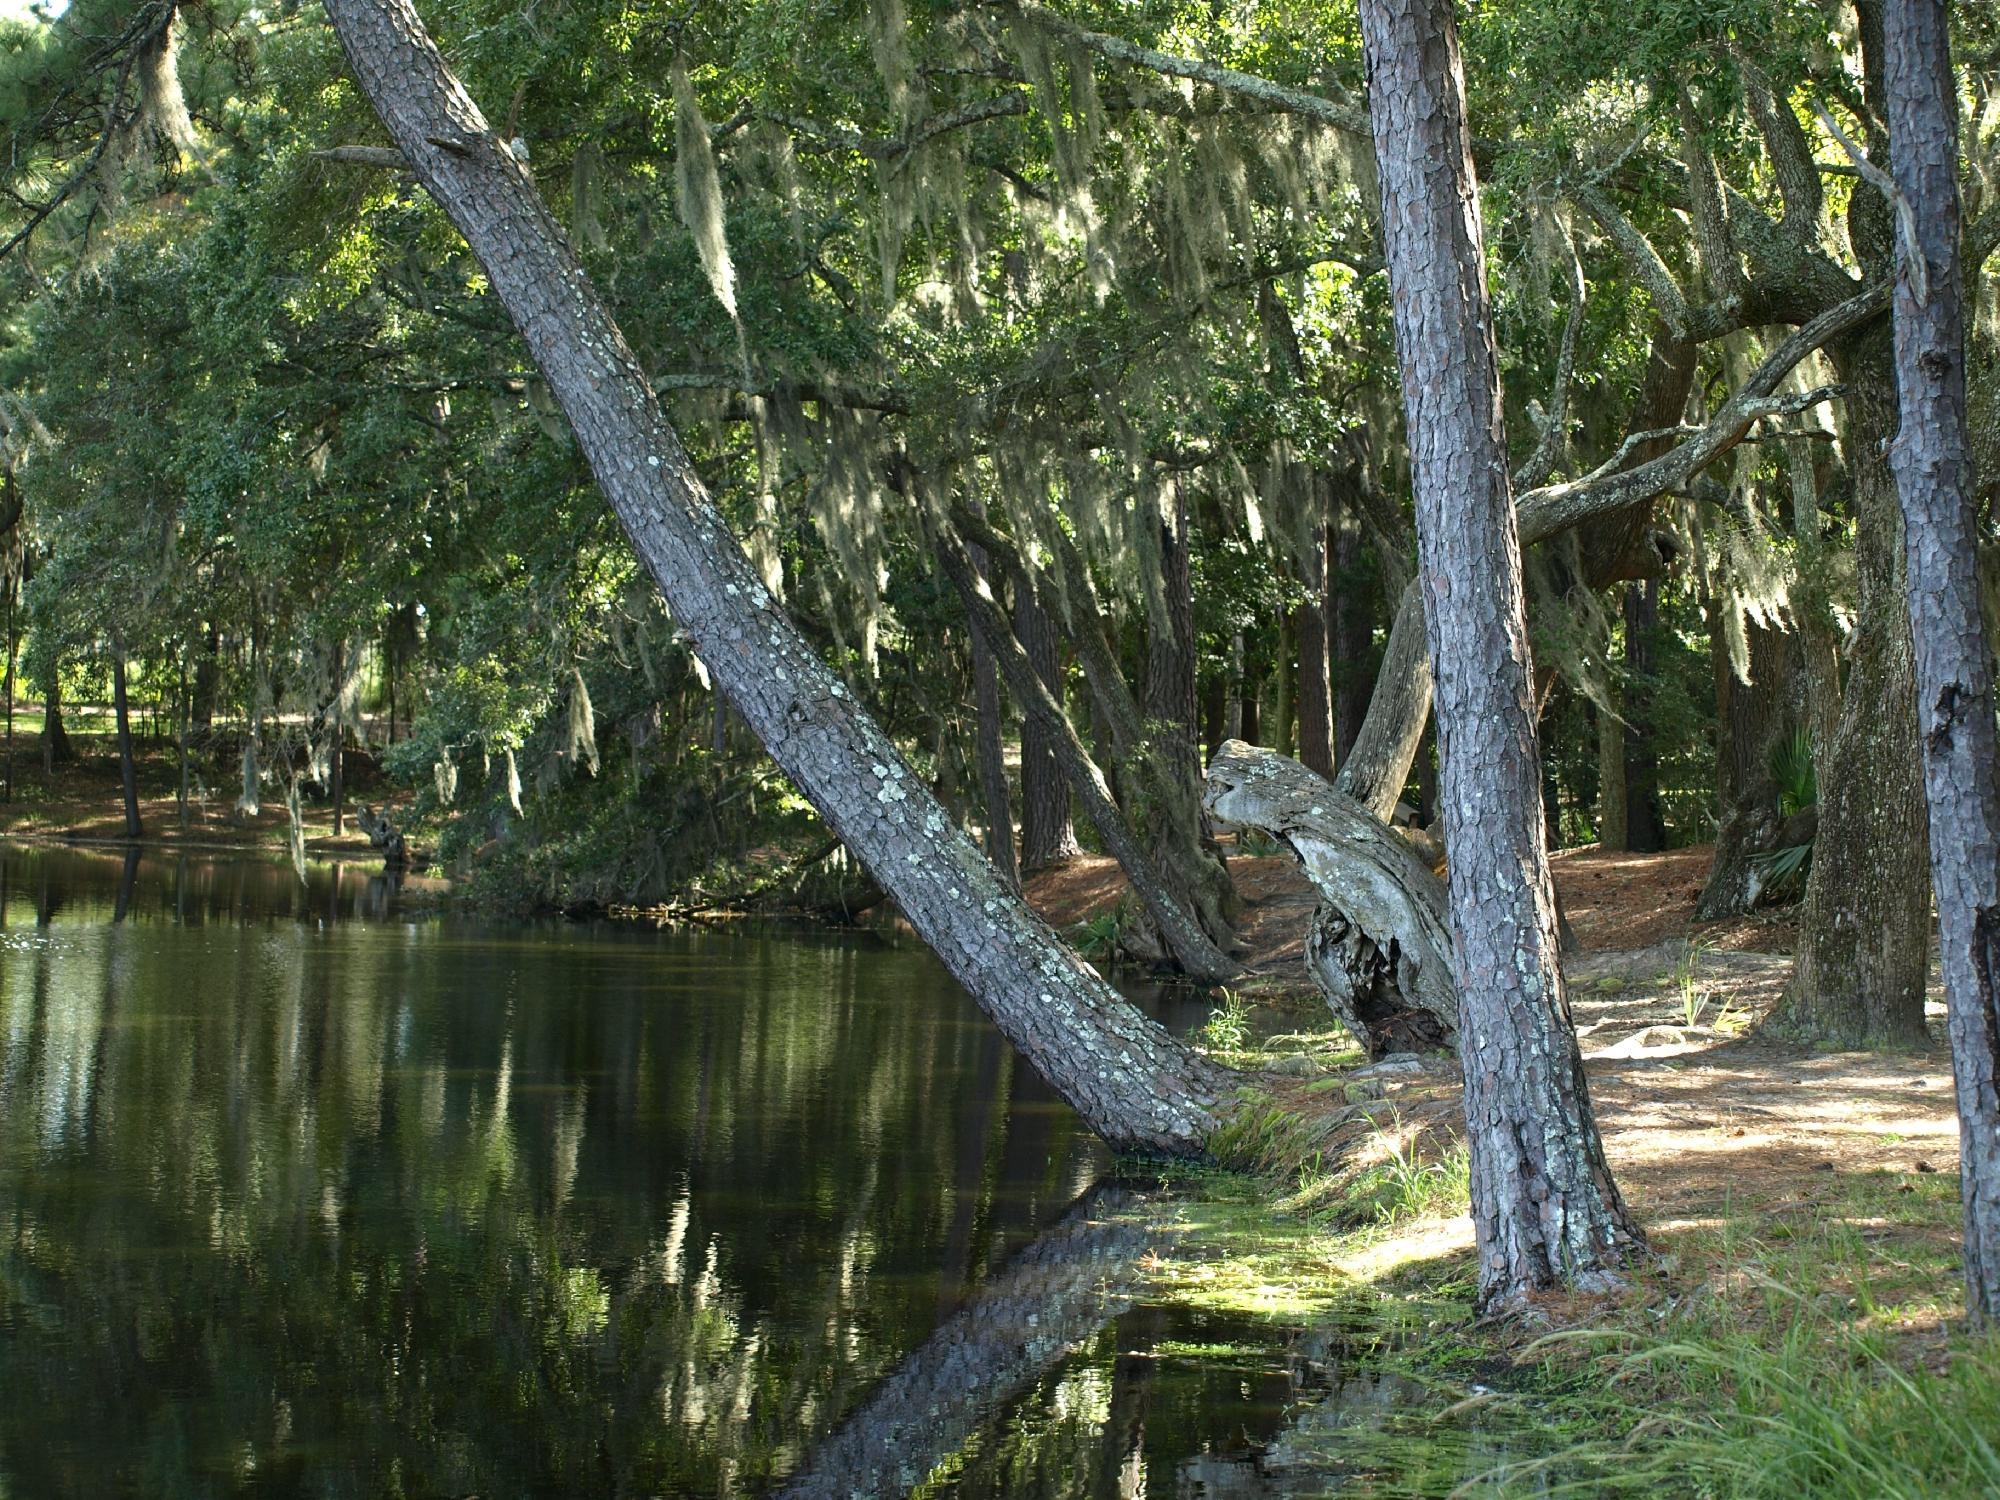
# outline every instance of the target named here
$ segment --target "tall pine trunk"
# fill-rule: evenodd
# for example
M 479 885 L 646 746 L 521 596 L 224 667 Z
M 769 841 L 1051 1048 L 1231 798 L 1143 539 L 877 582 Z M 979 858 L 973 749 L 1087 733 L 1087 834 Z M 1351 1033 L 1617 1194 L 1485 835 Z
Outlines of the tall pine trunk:
M 800 635 L 768 591 L 704 490 L 635 358 L 521 163 L 507 150 L 449 71 L 407 0 L 327 0 L 326 8 L 359 84 L 416 176 L 463 233 L 565 414 L 596 479 L 691 644 L 775 761 L 897 902 L 905 917 L 1012 1042 L 1101 1137 L 1124 1149 L 1185 1155 L 1202 1153 L 1222 1106 L 1226 1076 L 1134 1009 L 1059 941 L 951 823 L 893 744 Z
M 1458 39 L 1449 0 L 1360 0 L 1361 27 L 1382 199 L 1383 236 L 1406 409 L 1427 630 L 1434 673 L 1455 963 L 1461 994 L 1461 1042 L 1481 1308 L 1515 1307 L 1534 1290 L 1570 1281 L 1587 1288 L 1607 1286 L 1641 1239 L 1621 1200 L 1603 1155 L 1564 991 L 1553 888 L 1544 845 L 1520 551 L 1507 475 L 1497 369 Z
M 1968 1310 L 1975 1324 L 2000 1324 L 2000 993 L 2000 744 L 1996 744 L 1993 657 L 1982 616 L 1976 515 L 1969 487 L 1963 294 L 1961 286 L 1956 87 L 1949 60 L 1948 13 L 1943 0 L 1889 0 L 1885 19 L 1887 106 L 1894 179 L 1911 208 L 1917 242 L 1904 245 L 1894 296 L 1895 353 L 1902 426 L 1890 453 L 1901 503 L 1933 871 L 1961 1133 L 1961 1176 Z

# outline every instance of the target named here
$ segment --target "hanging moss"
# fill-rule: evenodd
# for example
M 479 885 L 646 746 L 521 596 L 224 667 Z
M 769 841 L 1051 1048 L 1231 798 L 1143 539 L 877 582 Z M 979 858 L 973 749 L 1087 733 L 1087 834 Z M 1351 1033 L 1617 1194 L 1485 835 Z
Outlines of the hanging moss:
M 707 122 L 703 116 L 683 64 L 677 61 L 671 73 L 676 112 L 675 139 L 677 201 L 680 217 L 694 239 L 700 264 L 714 296 L 734 321 L 738 316 L 735 289 L 735 272 L 727 243 L 721 186 Z

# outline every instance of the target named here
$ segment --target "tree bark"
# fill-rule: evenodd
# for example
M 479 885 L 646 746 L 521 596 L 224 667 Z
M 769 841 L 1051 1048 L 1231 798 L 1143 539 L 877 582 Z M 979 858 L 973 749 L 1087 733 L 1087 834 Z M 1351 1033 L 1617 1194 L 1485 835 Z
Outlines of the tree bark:
M 1297 643 L 1297 730 L 1299 762 L 1328 781 L 1334 776 L 1334 724 L 1329 652 L 1328 528 L 1321 514 L 1310 527 L 1297 565 L 1305 597 L 1293 613 L 1293 628 Z M 1316 475 L 1311 485 L 1316 503 L 1321 495 L 1322 483 Z
M 1357 741 L 1371 701 L 1375 678 L 1372 637 L 1374 590 L 1364 587 L 1361 573 L 1362 531 L 1346 486 L 1337 491 L 1338 501 L 1329 519 L 1331 542 L 1328 591 L 1329 645 L 1334 664 L 1335 766 L 1344 765 Z
M 1896 396 L 1887 329 L 1872 329 L 1832 353 L 1847 390 L 1847 452 L 1852 476 L 1858 599 L 1838 724 L 1816 761 L 1819 815 L 1787 1022 L 1819 1043 L 1845 1047 L 1921 1045 L 1926 1038 L 1923 1014 L 1931 929 L 1926 809 L 1917 734 L 1914 665 L 1904 587 L 1900 511 L 1884 449 L 1895 428 Z
M 1003 881 L 1016 890 L 1021 886 L 1015 854 L 1009 789 L 1004 760 L 1004 709 L 994 661 L 979 631 L 969 632 L 975 700 L 975 754 L 985 817 L 985 850 Z M 971 550 L 971 560 L 983 579 L 986 559 L 976 548 Z
M 204 634 L 204 649 L 195 666 L 192 711 L 193 723 L 205 733 L 212 729 L 215 703 L 220 683 L 220 630 L 212 621 L 207 624 Z
M 1449 966 L 1450 939 L 1444 886 L 1398 833 L 1301 763 L 1237 740 L 1223 746 L 1209 765 L 1206 800 L 1211 813 L 1229 823 L 1261 829 L 1293 851 L 1320 896 L 1307 944 L 1307 961 L 1335 1013 L 1373 1058 L 1394 1051 L 1421 1051 L 1455 1045 L 1460 1008 Z
M 1122 1150 L 1199 1156 L 1218 1119 L 1226 1076 L 1130 1006 L 1054 935 L 948 820 L 894 746 L 785 617 L 710 501 L 630 350 L 529 177 L 447 69 L 407 0 L 327 0 L 326 8 L 359 84 L 417 177 L 463 233 L 566 415 L 596 479 L 691 643 L 773 758 L 896 900 L 906 918 L 1010 1040 L 1097 1133 Z
M 965 544 L 948 525 L 939 525 L 935 548 L 944 570 L 959 593 L 974 631 L 980 634 L 1026 717 L 1033 718 L 1057 749 L 1070 787 L 1081 801 L 1107 851 L 1117 859 L 1175 961 L 1192 977 L 1213 983 L 1233 977 L 1242 967 L 1217 949 L 1126 820 L 1096 763 L 1092 760 L 1061 707 L 1040 680 L 987 586 L 976 572 Z M 1012 567 L 1017 587 L 1028 586 L 1026 573 Z
M 56 766 L 73 763 L 77 756 L 63 723 L 59 660 L 51 653 L 48 669 L 49 673 L 45 694 L 42 742 L 43 767 L 45 776 L 52 774 Z
M 7 658 L 5 675 L 6 721 L 5 731 L 6 739 L 5 799 L 10 804 L 14 797 L 15 754 L 14 709 L 17 640 L 15 631 L 17 584 L 10 579 L 7 586 L 7 617 L 6 624 Z
M 1949 61 L 1948 7 L 1941 0 L 1889 0 L 1885 20 L 1887 107 L 1894 180 L 1912 210 L 1916 243 L 1905 242 L 1893 302 L 1901 428 L 1890 452 L 1902 509 L 1931 853 L 1961 1133 L 1961 1188 L 1968 1312 L 1975 1326 L 2000 1323 L 2000 769 L 2000 744 L 1996 744 L 1993 657 L 1982 616 L 1976 511 L 1971 497 L 1965 380 L 1966 345 L 1961 281 L 1956 82 Z
M 1069 863 L 1082 854 L 1073 823 L 1070 787 L 1062 769 L 1055 744 L 1037 720 L 1023 712 L 1021 778 L 1022 788 L 1021 863 L 1028 873 Z M 1014 628 L 1034 670 L 1059 706 L 1064 701 L 1064 666 L 1053 627 L 1029 588 L 1015 587 Z
M 127 839 L 136 840 L 143 835 L 136 785 L 136 771 L 128 702 L 126 659 L 121 652 L 114 652 L 113 665 L 114 706 L 120 767 L 125 833 Z
M 1598 812 L 1598 843 L 1601 850 L 1612 852 L 1627 851 L 1625 764 L 1625 726 L 1616 716 L 1600 707 L 1596 711 L 1599 781 Z
M 331 712 L 330 791 L 332 806 L 331 832 L 336 839 L 344 833 L 344 770 L 345 642 L 336 642 L 333 652 L 335 691 Z
M 1657 754 L 1653 744 L 1654 636 L 1658 626 L 1657 579 L 1626 585 L 1623 601 L 1625 634 L 1624 765 L 1626 848 L 1632 852 L 1653 853 L 1665 849 L 1665 829 L 1659 800 Z
M 1756 903 L 1762 887 L 1754 859 L 1776 847 L 1781 818 L 1779 795 L 1770 765 L 1785 728 L 1784 685 L 1788 670 L 1789 642 L 1786 634 L 1746 620 L 1748 682 L 1738 678 L 1719 623 L 1712 628 L 1711 654 L 1716 690 L 1716 738 L 1718 825 L 1711 868 L 1696 909 L 1700 920 L 1719 920 L 1749 911 Z
M 1436 686 L 1450 905 L 1454 926 L 1479 1304 L 1486 1311 L 1518 1306 L 1531 1291 L 1569 1280 L 1587 1289 L 1607 1287 L 1642 1240 L 1621 1199 L 1603 1155 L 1564 991 L 1553 890 L 1543 838 L 1520 550 L 1507 474 L 1497 367 L 1457 34 L 1449 0 L 1361 0 L 1361 29 L 1382 200 L 1383 239 L 1407 418 L 1426 622 Z
M 1136 808 L 1154 868 L 1172 900 L 1194 918 L 1210 943 L 1220 949 L 1234 949 L 1235 892 L 1225 865 L 1206 844 L 1200 805 L 1201 787 L 1198 757 L 1191 767 L 1172 727 L 1155 739 L 1128 685 L 1104 628 L 1104 618 L 1082 555 L 1059 531 L 1052 540 L 1068 610 L 1069 635 L 1076 648 L 1087 689 L 1109 735 L 1113 761 L 1123 774 L 1115 782 L 1122 807 Z M 1039 589 L 1037 575 L 1017 553 L 1011 553 L 1009 576 Z M 989 531 L 978 538 L 993 552 L 999 540 Z M 1042 607 L 1055 619 L 1049 595 L 1042 596 Z
M 1386 823 L 1407 785 L 1431 711 L 1433 688 L 1431 662 L 1427 653 L 1423 593 L 1414 582 L 1406 587 L 1393 621 L 1366 714 L 1358 734 L 1334 781 L 1337 788 L 1365 805 Z

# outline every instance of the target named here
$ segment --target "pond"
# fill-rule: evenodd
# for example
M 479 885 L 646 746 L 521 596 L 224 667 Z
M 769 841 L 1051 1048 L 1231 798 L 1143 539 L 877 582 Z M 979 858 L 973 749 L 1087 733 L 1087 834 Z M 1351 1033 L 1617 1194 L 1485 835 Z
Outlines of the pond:
M 631 925 L 491 925 L 402 912 L 379 874 L 317 865 L 303 887 L 283 863 L 0 846 L 0 1497 L 267 1496 L 1246 1495 L 1268 1493 L 1260 1456 L 1325 1366 L 1310 1337 L 1153 1298 L 1135 1276 L 1159 1238 L 1101 1151 L 925 951 L 808 931 L 657 932 Z M 1137 995 L 1166 1024 L 1185 1030 L 1207 1013 L 1199 997 Z

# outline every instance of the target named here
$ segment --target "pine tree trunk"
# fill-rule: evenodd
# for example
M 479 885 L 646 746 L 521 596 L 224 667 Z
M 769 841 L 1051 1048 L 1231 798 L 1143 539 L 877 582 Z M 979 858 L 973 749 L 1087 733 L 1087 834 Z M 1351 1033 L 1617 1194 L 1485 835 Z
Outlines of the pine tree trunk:
M 1030 873 L 1068 863 L 1081 855 L 1072 818 L 1071 792 L 1054 744 L 1039 722 L 1023 712 L 1021 777 L 1022 789 L 1021 848 L 1022 869 Z M 1015 588 L 1014 627 L 1031 664 L 1060 707 L 1063 700 L 1065 674 L 1055 631 L 1029 588 Z
M 1057 939 L 948 820 L 899 752 L 790 623 L 710 501 L 630 350 L 529 177 L 452 77 L 407 0 L 327 0 L 326 8 L 358 82 L 417 177 L 463 233 L 566 415 L 593 474 L 691 643 L 775 761 L 894 898 L 914 928 L 1020 1051 L 1098 1134 L 1120 1149 L 1199 1155 L 1218 1118 L 1226 1076 L 1134 1009 Z
M 1610 1176 L 1596 1128 L 1562 981 L 1553 888 L 1544 846 L 1520 551 L 1507 475 L 1495 351 L 1457 33 L 1449 0 L 1360 0 L 1364 56 L 1382 199 L 1383 236 L 1407 419 L 1427 631 L 1436 684 L 1444 817 L 1460 1017 L 1479 1303 L 1487 1311 L 1516 1306 L 1532 1291 L 1567 1281 L 1589 1288 L 1608 1286 L 1641 1239 Z
M 1961 1134 L 1961 1187 L 1968 1311 L 1975 1325 L 2000 1324 L 2000 786 L 1992 650 L 1982 615 L 1976 514 L 1970 491 L 1965 379 L 1966 347 L 1961 279 L 1956 84 L 1949 60 L 1948 10 L 1942 0 L 1889 0 L 1885 20 L 1887 109 L 1895 180 L 1914 213 L 1916 245 L 1905 244 L 1894 296 L 1895 354 L 1902 426 L 1890 453 L 1902 507 L 1930 840 Z
M 114 653 L 113 674 L 115 721 L 119 755 L 125 831 L 125 837 L 134 841 L 143 835 L 136 784 L 136 770 L 128 701 L 126 661 L 122 653 Z
M 1896 426 L 1896 396 L 1887 329 L 1871 328 L 1831 353 L 1846 387 L 1847 440 L 1856 522 L 1857 615 L 1838 724 L 1816 765 L 1820 810 L 1787 1022 L 1819 1043 L 1837 1046 L 1916 1046 L 1926 1039 L 1923 1012 L 1931 925 L 1926 808 L 1916 726 L 1914 665 L 1903 583 L 1901 520 L 1893 476 L 1882 451 Z

